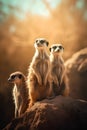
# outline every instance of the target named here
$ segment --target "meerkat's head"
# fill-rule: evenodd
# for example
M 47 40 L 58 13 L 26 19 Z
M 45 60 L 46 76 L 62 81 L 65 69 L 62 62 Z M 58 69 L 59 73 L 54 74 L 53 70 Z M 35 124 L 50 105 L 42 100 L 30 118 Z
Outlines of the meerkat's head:
M 49 50 L 51 53 L 51 54 L 55 55 L 59 55 L 63 53 L 64 47 L 63 48 L 62 44 L 54 44 L 50 47 L 52 48 L 49 48 Z
M 34 44 L 35 48 L 40 49 L 45 49 L 49 44 L 49 43 L 46 39 L 42 38 L 38 38 L 38 40 L 37 38 Z
M 13 73 L 12 73 L 8 79 L 8 80 L 10 83 L 21 84 L 24 80 L 25 82 L 25 78 L 24 74 L 18 71 Z

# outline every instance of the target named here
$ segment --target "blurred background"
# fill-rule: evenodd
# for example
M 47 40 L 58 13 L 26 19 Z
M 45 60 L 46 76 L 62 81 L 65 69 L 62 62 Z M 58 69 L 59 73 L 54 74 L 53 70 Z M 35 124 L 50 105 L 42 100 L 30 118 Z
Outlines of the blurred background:
M 83 48 L 87 47 L 87 0 L 24 0 L 0 0 L 0 129 L 1 129 L 14 118 L 14 106 L 12 96 L 12 85 L 8 84 L 7 80 L 10 74 L 11 73 L 18 70 L 23 72 L 26 76 L 27 74 L 27 70 L 31 60 L 34 53 L 34 49 L 33 44 L 36 38 L 41 37 L 47 38 L 46 39 L 50 42 L 49 46 L 54 43 L 62 43 L 65 49 L 64 51 L 64 55 L 63 56 L 65 61 L 69 58 L 77 51 Z

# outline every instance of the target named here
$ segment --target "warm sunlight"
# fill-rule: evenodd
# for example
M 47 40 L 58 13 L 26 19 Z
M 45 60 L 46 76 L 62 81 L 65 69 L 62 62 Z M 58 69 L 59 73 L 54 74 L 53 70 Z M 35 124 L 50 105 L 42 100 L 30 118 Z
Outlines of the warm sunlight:
M 45 45 L 49 42 L 49 44 L 46 49 L 47 50 L 47 54 L 52 56 L 49 48 L 50 48 L 52 44 L 56 44 L 58 43 L 63 45 L 63 49 L 64 53 L 61 52 L 63 60 L 59 60 L 58 63 L 64 63 L 66 67 L 69 83 L 70 91 L 70 97 L 81 99 L 80 104 L 82 99 L 87 101 L 87 0 L 0 0 L 0 104 L 1 102 L 0 109 L 0 129 L 4 128 L 7 124 L 13 120 L 14 114 L 14 103 L 12 93 L 13 88 L 13 84 L 9 84 L 7 80 L 10 74 L 16 71 L 22 71 L 27 77 L 28 73 L 28 68 L 32 60 L 32 58 L 35 53 L 34 43 L 37 38 L 44 38 L 48 41 Z M 51 116 L 54 112 L 52 119 L 58 114 L 62 112 L 61 119 L 63 120 L 62 115 L 67 122 L 66 118 L 71 119 L 71 123 L 76 118 L 82 117 L 84 115 L 80 115 L 74 118 L 69 118 L 74 115 L 73 112 L 78 112 L 77 115 L 80 114 L 80 109 L 79 111 L 78 104 L 71 107 L 78 108 L 76 109 L 73 108 L 73 111 L 69 108 L 71 112 L 71 116 L 65 112 L 65 107 L 63 111 L 58 111 L 60 107 L 55 108 L 54 106 L 49 110 L 48 107 L 46 112 L 51 112 L 51 113 L 47 114 Z M 67 102 L 66 100 L 60 97 L 61 98 L 48 101 L 50 103 L 54 103 L 55 107 L 58 100 L 59 105 L 66 103 L 66 104 L 61 106 L 66 106 L 68 107 L 72 105 L 67 106 L 68 103 L 73 104 L 70 98 Z M 61 65 L 58 77 L 57 75 L 59 85 L 61 83 L 61 79 L 63 73 L 61 71 L 62 66 Z M 44 69 L 41 69 L 44 64 L 37 68 L 41 68 L 39 72 L 44 73 Z M 55 74 L 51 73 L 54 74 L 48 77 L 55 76 L 54 81 L 57 82 Z M 35 125 L 37 126 L 40 121 L 39 119 Z M 53 48 L 52 50 L 56 51 L 59 47 L 58 45 L 57 49 Z M 46 75 L 42 75 L 41 79 L 47 76 Z M 19 81 L 21 76 L 18 73 L 17 79 L 19 75 Z M 54 61 L 53 65 L 56 66 L 55 61 Z M 47 73 L 50 67 L 45 71 Z M 48 80 L 53 84 L 55 82 Z M 31 122 L 31 116 L 28 122 Z M 58 121 L 60 118 L 60 116 L 58 116 Z M 41 109 L 46 107 L 42 106 Z M 80 121 L 84 121 L 84 120 L 79 119 Z M 59 68 L 59 65 L 55 68 Z M 58 59 L 60 54 L 59 54 L 57 58 Z M 44 57 L 43 55 L 39 57 Z M 60 112 L 56 114 L 55 112 Z M 43 122 L 45 120 L 40 120 Z M 38 103 L 37 105 L 39 110 Z M 81 124 L 85 124 L 84 122 Z M 49 84 L 51 83 L 46 82 Z M 57 71 L 54 72 L 57 73 Z M 43 44 L 43 39 L 42 42 Z M 54 59 L 56 58 L 51 58 Z M 86 112 L 81 112 L 84 113 Z M 62 126 L 64 125 L 59 125 Z

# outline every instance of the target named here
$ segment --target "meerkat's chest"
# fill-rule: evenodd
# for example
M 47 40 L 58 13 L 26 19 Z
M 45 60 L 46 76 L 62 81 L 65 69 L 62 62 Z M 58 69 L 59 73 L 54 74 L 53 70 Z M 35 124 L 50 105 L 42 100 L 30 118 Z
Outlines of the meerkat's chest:
M 20 92 L 18 90 L 16 84 L 13 89 L 13 95 L 14 101 L 17 101 L 20 96 Z
M 37 67 L 40 73 L 40 74 L 44 75 L 44 72 L 45 74 L 48 68 L 48 62 L 45 60 L 43 59 L 38 62 L 36 67 Z
M 56 75 L 58 75 L 62 74 L 63 69 L 62 65 L 57 64 L 57 65 L 52 64 L 51 68 L 51 72 Z
M 22 98 L 20 92 L 17 87 L 16 84 L 13 89 L 13 95 L 15 106 L 17 109 L 19 108 L 22 101 Z

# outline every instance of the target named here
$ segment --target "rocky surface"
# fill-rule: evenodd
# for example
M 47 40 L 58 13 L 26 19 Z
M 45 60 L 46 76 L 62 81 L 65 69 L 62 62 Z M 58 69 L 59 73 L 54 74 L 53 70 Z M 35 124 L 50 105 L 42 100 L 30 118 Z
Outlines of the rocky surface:
M 65 62 L 66 67 L 67 71 L 68 79 L 69 79 L 70 95 L 71 96 L 75 98 L 79 98 L 82 99 L 87 100 L 87 48 L 83 49 L 74 54 L 70 59 Z
M 19 118 L 14 119 L 10 124 L 6 126 L 3 130 L 66 130 L 64 129 L 71 130 L 82 129 L 87 129 L 87 102 L 83 100 L 74 99 L 69 97 L 57 96 L 57 97 L 51 100 L 48 100 L 46 99 L 40 102 L 35 103 L 35 105 L 23 115 Z

